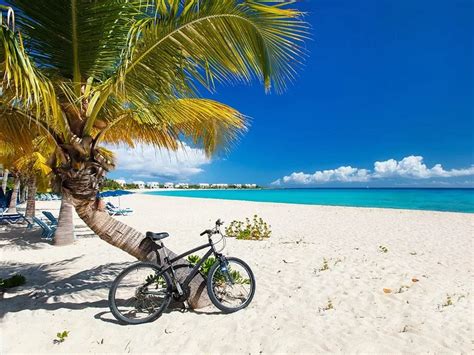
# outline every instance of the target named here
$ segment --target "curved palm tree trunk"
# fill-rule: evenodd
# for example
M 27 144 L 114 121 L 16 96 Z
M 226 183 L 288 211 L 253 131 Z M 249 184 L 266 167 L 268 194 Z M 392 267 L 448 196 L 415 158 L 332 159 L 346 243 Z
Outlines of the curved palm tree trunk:
M 58 225 L 54 236 L 53 243 L 54 245 L 61 246 L 68 245 L 74 243 L 75 239 L 74 233 L 73 212 L 74 207 L 70 198 L 67 194 L 63 194 L 58 220 Z
M 8 169 L 4 169 L 3 172 L 2 185 L 2 189 L 5 194 L 6 194 L 6 191 L 8 179 L 9 170 Z
M 26 207 L 26 211 L 25 213 L 26 217 L 34 217 L 35 215 L 35 204 L 36 192 L 37 188 L 36 185 L 36 176 L 33 175 L 28 181 L 27 202 Z
M 111 217 L 105 210 L 104 202 L 98 198 L 98 191 L 105 178 L 105 174 L 114 167 L 113 163 L 106 158 L 94 147 L 92 138 L 88 136 L 81 138 L 75 136 L 71 143 L 63 146 L 63 154 L 69 158 L 64 161 L 62 165 L 54 169 L 56 177 L 56 187 L 61 189 L 62 195 L 69 198 L 80 218 L 103 240 L 142 261 L 152 261 L 160 265 L 164 264 L 166 254 L 171 257 L 177 255 L 165 248 L 159 249 L 157 244 L 140 232 L 129 226 Z M 194 308 L 201 308 L 211 304 L 206 287 L 206 279 L 199 273 L 191 282 L 187 293 L 190 306 Z M 189 273 L 191 268 L 179 268 L 178 280 L 183 280 Z M 180 264 L 189 264 L 184 259 Z
M 145 235 L 131 227 L 111 217 L 105 210 L 102 200 L 79 200 L 75 198 L 72 201 L 79 216 L 101 239 L 114 246 L 121 249 L 131 255 L 142 261 L 152 261 L 162 265 L 166 252 L 171 258 L 177 255 L 166 248 L 157 250 L 157 245 L 150 239 L 145 237 Z M 192 308 L 201 308 L 211 304 L 206 288 L 206 280 L 199 274 L 191 281 L 190 286 L 188 302 Z M 178 275 L 178 279 L 183 280 L 187 276 L 188 272 L 186 268 L 181 270 Z M 188 264 L 184 259 L 183 264 Z M 156 250 L 158 251 L 158 257 L 157 259 Z
M 8 213 L 17 213 L 17 209 L 16 208 L 17 204 L 17 200 L 20 187 L 20 178 L 17 176 L 15 176 L 14 181 L 14 186 L 9 205 L 8 209 Z

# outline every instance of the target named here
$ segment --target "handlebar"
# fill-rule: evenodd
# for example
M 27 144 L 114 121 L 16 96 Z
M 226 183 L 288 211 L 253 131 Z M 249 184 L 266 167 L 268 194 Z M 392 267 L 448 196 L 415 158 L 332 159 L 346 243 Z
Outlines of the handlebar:
M 216 227 L 213 229 L 208 229 L 200 233 L 200 236 L 202 236 L 206 234 L 210 235 L 215 234 L 219 234 L 220 232 L 219 227 L 223 225 L 225 223 L 220 219 L 218 219 L 215 223 Z

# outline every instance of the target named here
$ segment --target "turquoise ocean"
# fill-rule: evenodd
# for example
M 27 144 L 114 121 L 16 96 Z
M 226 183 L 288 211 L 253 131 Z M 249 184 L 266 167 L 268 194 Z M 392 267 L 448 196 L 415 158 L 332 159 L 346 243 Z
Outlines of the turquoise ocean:
M 418 189 L 406 188 L 394 189 L 390 188 L 384 189 L 379 188 L 375 189 L 323 188 L 316 188 L 312 189 L 273 189 L 251 190 L 200 190 L 152 191 L 145 194 L 167 196 L 232 200 L 297 204 L 320 205 L 387 208 L 421 210 L 474 213 L 474 189 Z

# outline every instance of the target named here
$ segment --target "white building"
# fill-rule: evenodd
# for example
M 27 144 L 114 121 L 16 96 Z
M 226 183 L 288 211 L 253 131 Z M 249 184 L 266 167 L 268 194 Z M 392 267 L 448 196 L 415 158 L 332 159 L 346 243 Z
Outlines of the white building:
M 139 189 L 144 189 L 145 187 L 145 183 L 142 181 L 133 181 L 133 184 L 137 185 Z
M 126 185 L 126 181 L 122 179 L 115 179 L 117 180 L 113 180 L 120 185 L 122 187 L 124 187 Z
M 170 182 L 164 184 L 164 188 L 169 189 L 174 188 L 174 184 Z
M 153 189 L 159 189 L 160 187 L 160 186 L 159 182 L 147 182 L 146 185 L 148 188 Z
M 247 188 L 255 188 L 258 186 L 255 184 L 245 184 L 244 186 Z
M 242 188 L 242 184 L 234 184 L 234 187 L 237 189 L 241 189 Z
M 189 184 L 187 183 L 179 183 L 175 185 L 175 188 L 187 189 L 189 188 Z
M 200 189 L 205 189 L 210 188 L 210 184 L 206 183 L 200 183 L 199 186 Z

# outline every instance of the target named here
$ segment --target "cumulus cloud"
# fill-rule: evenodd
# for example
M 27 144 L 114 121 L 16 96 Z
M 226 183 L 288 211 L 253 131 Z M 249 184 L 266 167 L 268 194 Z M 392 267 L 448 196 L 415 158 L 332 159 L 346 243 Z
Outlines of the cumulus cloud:
M 437 178 L 444 178 L 466 176 L 474 176 L 474 165 L 468 168 L 445 170 L 441 164 L 435 164 L 432 168 L 428 168 L 424 162 L 422 156 L 415 156 L 411 155 L 399 161 L 392 159 L 384 161 L 375 161 L 373 171 L 367 169 L 355 168 L 348 166 L 343 166 L 336 169 L 317 171 L 313 174 L 309 174 L 301 172 L 295 172 L 273 182 L 272 185 L 278 186 L 284 184 L 290 184 L 303 185 L 333 182 L 364 182 L 377 179 L 392 178 L 424 179 Z
M 468 176 L 474 174 L 474 166 L 464 169 L 459 169 L 445 170 L 441 164 L 437 164 L 430 168 L 429 168 L 424 164 L 422 156 L 408 156 L 399 161 L 392 159 L 380 162 L 378 161 L 374 163 L 374 171 L 373 176 L 374 178 L 395 177 L 399 177 L 423 179 L 438 177 L 447 177 Z
M 115 153 L 117 161 L 117 171 L 132 173 L 135 177 L 150 178 L 156 177 L 185 180 L 192 176 L 201 173 L 204 166 L 210 163 L 210 159 L 206 157 L 204 151 L 185 144 L 176 151 L 160 150 L 148 145 L 140 145 L 133 149 L 126 147 L 107 147 Z

